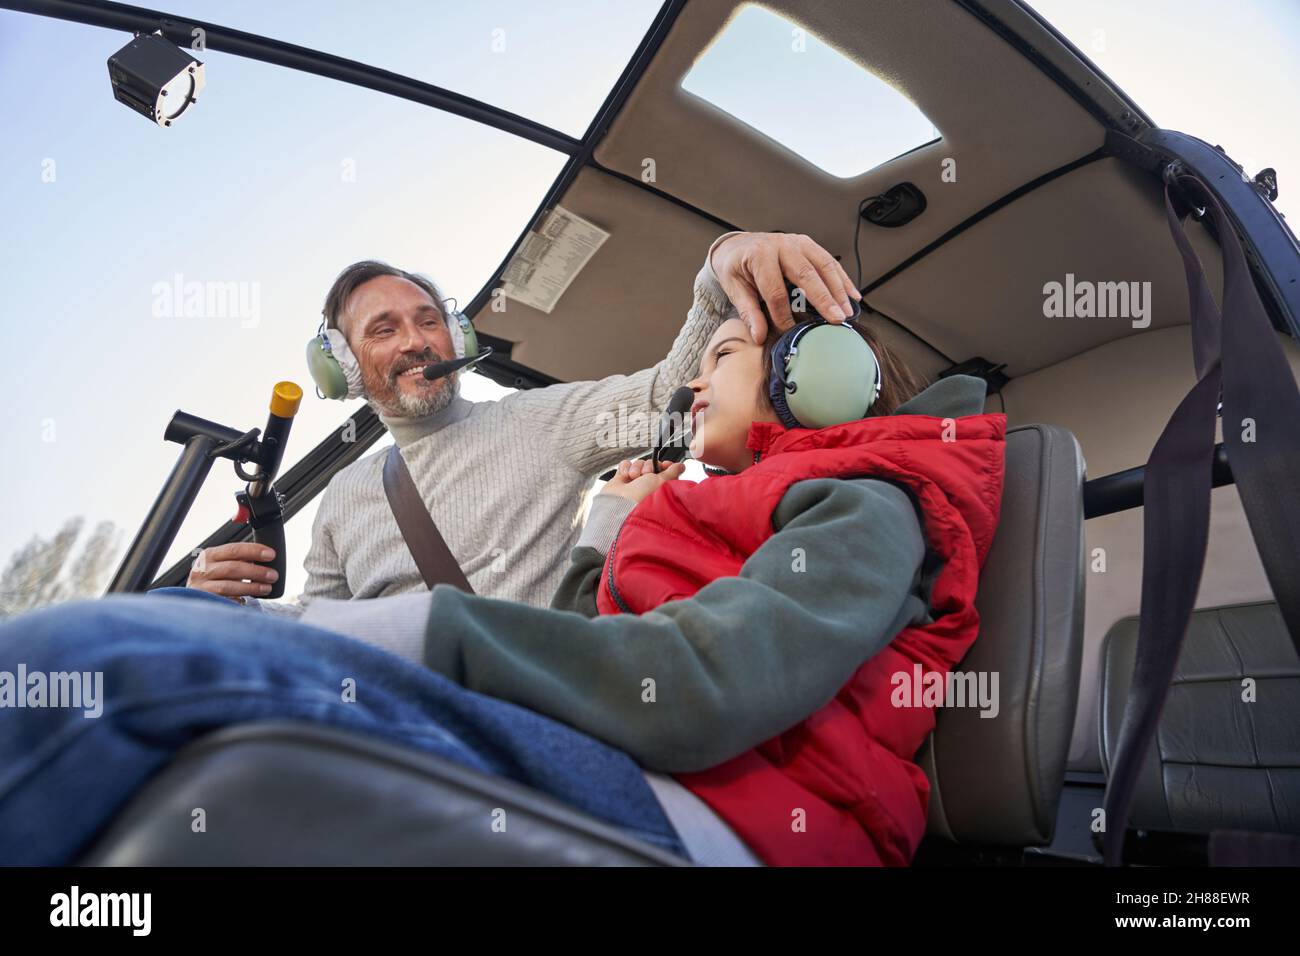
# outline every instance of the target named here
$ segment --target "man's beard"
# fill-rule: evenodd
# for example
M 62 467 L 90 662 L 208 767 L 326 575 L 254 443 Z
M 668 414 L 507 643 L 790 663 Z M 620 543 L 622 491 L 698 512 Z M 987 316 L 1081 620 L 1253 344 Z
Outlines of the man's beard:
M 459 392 L 459 371 L 435 383 L 431 383 L 428 388 L 422 388 L 419 395 L 411 395 L 398 387 L 395 393 L 396 413 L 401 417 L 419 418 L 434 414 L 448 407 Z
M 381 383 L 369 381 L 363 372 L 363 380 L 368 395 L 381 412 L 392 417 L 419 418 L 434 414 L 448 407 L 459 393 L 459 371 L 421 387 L 414 396 L 403 389 L 397 377 L 400 372 L 386 377 Z M 428 355 L 419 361 L 424 364 L 443 361 L 442 357 L 430 350 Z M 385 400 L 379 401 L 372 397 L 385 392 Z M 408 363 L 408 368 L 417 363 Z

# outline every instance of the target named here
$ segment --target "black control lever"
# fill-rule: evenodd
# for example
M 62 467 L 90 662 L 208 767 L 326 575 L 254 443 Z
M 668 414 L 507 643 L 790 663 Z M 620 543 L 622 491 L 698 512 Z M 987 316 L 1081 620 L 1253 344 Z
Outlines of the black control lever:
M 281 463 L 293 419 L 298 410 L 302 395 L 301 389 L 293 382 L 279 382 L 273 391 L 266 429 L 253 460 L 258 469 L 251 475 L 246 475 L 236 462 L 237 473 L 249 480 L 248 488 L 235 494 L 238 507 L 233 523 L 248 523 L 252 529 L 254 542 L 271 548 L 275 555 L 269 562 L 253 562 L 274 569 L 277 575 L 266 598 L 275 599 L 284 595 L 286 563 L 283 508 L 273 482 Z
M 233 462 L 236 473 L 249 484 L 246 490 L 235 495 L 240 508 L 233 521 L 252 525 L 254 541 L 274 548 L 276 557 L 263 565 L 274 568 L 279 576 L 269 596 L 278 597 L 283 595 L 285 560 L 283 514 L 280 500 L 272 484 L 282 460 L 292 421 L 302 397 L 302 390 L 290 381 L 275 385 L 265 434 L 259 442 L 257 428 L 244 432 L 177 410 L 164 432 L 164 440 L 184 446 L 181 455 L 132 542 L 105 593 L 143 592 L 148 589 L 172 544 L 213 464 L 222 457 Z M 242 468 L 245 463 L 255 467 L 251 474 Z

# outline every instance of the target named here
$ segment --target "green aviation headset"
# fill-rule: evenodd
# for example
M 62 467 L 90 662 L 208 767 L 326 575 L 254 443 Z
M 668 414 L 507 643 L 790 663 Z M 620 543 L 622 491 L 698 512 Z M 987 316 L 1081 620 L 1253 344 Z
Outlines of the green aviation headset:
M 881 393 L 881 365 L 875 352 L 853 324 L 861 317 L 861 304 L 851 301 L 852 312 L 841 324 L 828 322 L 813 310 L 812 318 L 800 322 L 782 334 L 772 349 L 768 396 L 779 419 L 787 428 L 819 429 L 865 418 Z M 706 464 L 703 471 L 710 476 L 726 476 L 730 471 Z
M 860 419 L 867 415 L 881 392 L 881 367 L 878 357 L 853 324 L 861 315 L 860 303 L 852 302 L 852 314 L 841 324 L 828 322 L 814 312 L 811 319 L 799 323 L 784 333 L 772 349 L 772 367 L 768 385 L 769 398 L 781 422 L 790 428 L 799 427 L 817 429 Z
M 359 366 L 341 331 L 333 328 L 326 328 L 323 320 L 317 333 L 307 344 L 306 355 L 309 372 L 316 385 L 319 396 L 326 399 L 341 400 L 364 397 L 364 390 Z M 439 364 L 435 378 L 472 365 L 491 354 L 492 348 L 480 349 L 475 331 L 468 317 L 454 307 L 450 309 L 443 302 L 443 308 L 455 350 L 455 360 Z

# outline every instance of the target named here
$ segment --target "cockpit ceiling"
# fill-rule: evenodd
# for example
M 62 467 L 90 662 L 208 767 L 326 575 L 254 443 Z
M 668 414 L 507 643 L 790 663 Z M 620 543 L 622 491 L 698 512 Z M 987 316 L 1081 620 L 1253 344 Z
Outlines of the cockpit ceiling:
M 806 0 L 763 4 L 875 72 L 919 106 L 944 137 L 851 180 L 831 176 L 707 102 L 681 90 L 681 78 L 739 8 L 732 0 L 691 0 L 593 154 L 606 173 L 588 167 L 559 202 L 612 234 L 549 316 L 512 301 L 505 314 L 482 310 L 475 320 L 485 332 L 516 342 L 513 360 L 560 379 L 590 378 L 643 367 L 664 355 L 691 301 L 691 284 L 710 242 L 724 228 L 665 197 L 673 198 L 741 229 L 808 233 L 841 259 L 854 276 L 854 227 L 859 224 L 863 287 L 867 287 L 963 223 L 1043 176 L 1049 180 L 958 233 L 869 292 L 867 302 L 932 347 L 909 343 L 922 365 L 936 368 L 980 354 L 1019 375 L 1140 330 L 1119 319 L 1045 319 L 1043 284 L 1071 275 L 1098 281 L 1151 281 L 1154 306 L 1151 329 L 1185 321 L 1185 289 L 1180 264 L 1168 240 L 1158 185 L 1113 158 L 1085 162 L 1052 179 L 1049 175 L 1098 151 L 1105 142 L 1104 122 L 972 12 L 951 0 Z M 905 180 L 919 185 L 929 202 L 924 214 L 902 228 L 885 229 L 857 220 L 858 202 Z M 645 159 L 654 159 L 655 181 L 642 188 Z M 989 2 L 986 6 L 1010 18 L 1010 5 Z M 834 130 L 809 129 L 809 136 L 834 135 Z M 872 122 L 846 113 L 845 122 Z

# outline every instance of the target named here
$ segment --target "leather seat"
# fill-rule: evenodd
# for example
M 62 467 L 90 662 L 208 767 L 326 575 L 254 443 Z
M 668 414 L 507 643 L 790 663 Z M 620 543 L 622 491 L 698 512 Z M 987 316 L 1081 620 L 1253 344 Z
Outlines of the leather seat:
M 1154 740 L 1141 769 L 1129 818 L 1129 828 L 1204 834 L 1218 828 L 1300 833 L 1300 661 L 1278 607 L 1273 601 L 1197 610 L 1193 613 Z M 1137 616 L 1118 621 L 1105 636 L 1102 653 L 1100 747 L 1107 776 L 1116 753 L 1119 731 L 1131 683 L 1138 633 Z
M 480 865 L 690 865 L 686 860 L 626 835 L 623 831 L 509 779 L 489 775 L 435 755 L 346 731 L 304 723 L 269 721 L 225 728 L 189 745 L 129 803 L 80 863 L 87 865 Z M 194 811 L 202 808 L 207 832 L 193 832 Z
M 996 717 L 984 717 L 973 707 L 940 709 L 934 731 L 918 759 L 931 784 L 928 826 L 929 836 L 964 846 L 1021 848 L 1047 845 L 1052 840 L 1073 727 L 1082 656 L 1084 575 L 1082 486 L 1086 468 L 1078 442 L 1068 430 L 1055 426 L 1029 425 L 1007 430 L 1005 488 L 998 530 L 982 571 L 977 606 L 981 619 L 980 634 L 958 671 L 998 675 L 999 707 Z
M 508 779 L 487 776 L 447 760 L 346 732 L 304 724 L 266 723 L 227 728 L 187 747 L 129 803 L 82 862 L 87 864 L 182 865 L 256 864 L 681 865 L 686 862 Z M 1000 523 L 980 580 L 981 635 L 959 669 L 999 674 L 998 716 L 984 719 L 975 708 L 939 710 L 936 729 L 918 757 L 932 784 L 929 828 L 938 838 L 965 844 L 1023 846 L 1050 843 L 1067 759 L 1076 699 L 1082 645 L 1083 525 L 1081 489 L 1085 466 L 1072 433 L 1053 426 L 1028 425 L 1007 432 L 1006 478 Z M 197 806 L 205 809 L 209 832 L 191 833 L 191 815 Z M 488 823 L 495 808 L 506 809 L 507 833 L 494 833 Z

